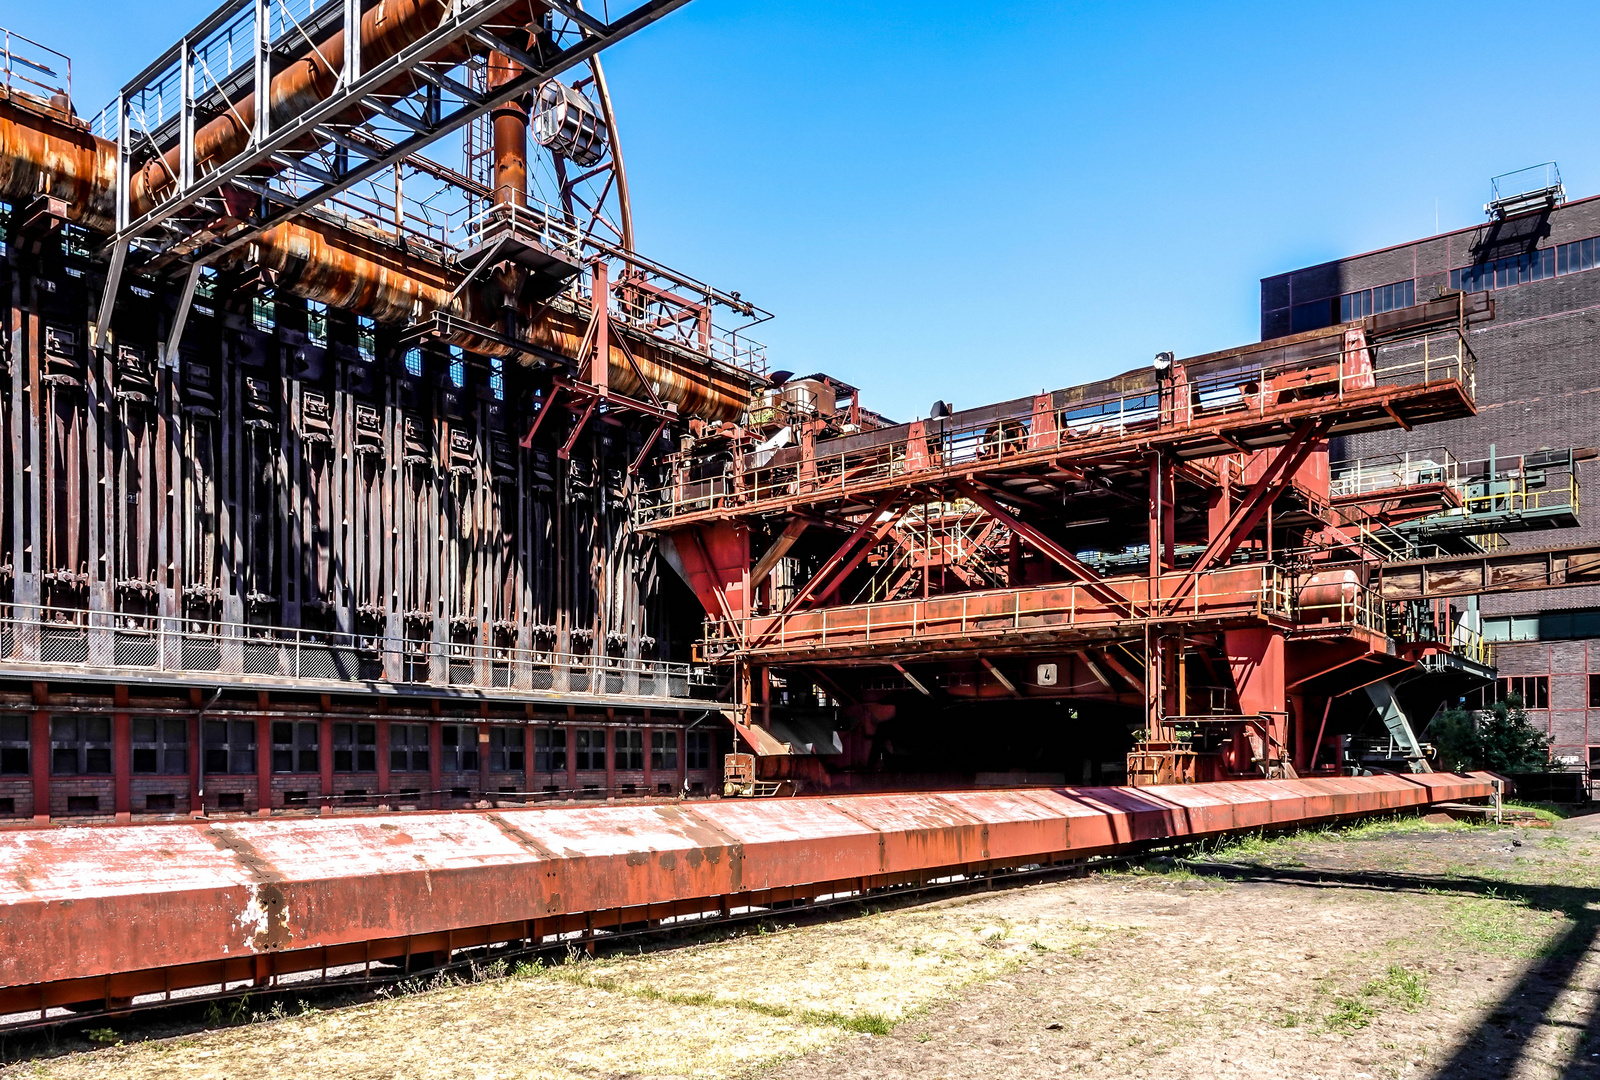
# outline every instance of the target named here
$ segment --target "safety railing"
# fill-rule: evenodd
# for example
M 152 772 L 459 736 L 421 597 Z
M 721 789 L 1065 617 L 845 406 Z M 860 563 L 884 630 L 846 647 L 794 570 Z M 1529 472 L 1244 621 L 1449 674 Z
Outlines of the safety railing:
M 1330 497 L 1337 499 L 1365 495 L 1375 492 L 1426 485 L 1442 485 L 1457 491 L 1461 486 L 1460 462 L 1442 446 L 1341 461 L 1331 465 Z
M 8 665 L 57 666 L 75 670 L 124 671 L 129 675 L 214 673 L 233 677 L 315 684 L 386 684 L 515 692 L 545 691 L 590 696 L 628 696 L 671 700 L 707 698 L 716 681 L 704 667 L 675 662 L 502 646 L 387 637 L 383 635 L 313 630 L 126 613 L 12 605 L 0 621 L 0 672 Z
M 1161 620 L 1182 619 L 1196 622 L 1273 617 L 1291 618 L 1294 604 L 1291 578 L 1275 564 L 1253 564 L 1208 572 L 1192 587 L 1183 586 L 1188 575 L 1180 571 L 1160 577 L 1109 578 L 1093 583 L 1065 583 L 1006 590 L 985 590 L 925 598 L 817 608 L 793 613 L 707 620 L 700 652 L 708 658 L 742 652 L 769 653 L 867 648 L 943 638 L 976 639 L 1023 634 L 1082 631 Z
M 1057 453 L 1066 448 L 1088 450 L 1168 425 L 1183 430 L 1229 420 L 1269 417 L 1294 404 L 1318 400 L 1333 407 L 1351 395 L 1382 385 L 1430 385 L 1455 382 L 1470 390 L 1474 360 L 1458 327 L 1370 347 L 1346 348 L 1342 337 L 1333 337 L 1323 351 L 1293 359 L 1233 359 L 1189 365 L 1168 396 L 1152 374 L 1055 392 L 1050 409 L 1040 415 L 1032 398 L 1015 403 L 1010 411 L 982 410 L 982 419 L 938 418 L 879 432 L 848 435 L 820 443 L 811 457 L 795 446 L 762 455 L 750 454 L 718 473 L 696 477 L 692 461 L 676 457 L 681 479 L 644 492 L 634 514 L 641 525 L 732 505 L 746 506 L 801 495 L 817 499 L 861 489 L 911 474 L 1003 464 L 1029 454 Z
M 46 47 L 22 35 L 0 27 L 0 48 L 3 52 L 3 70 L 0 74 L 6 93 L 22 92 L 48 100 L 58 94 L 71 99 L 71 60 L 66 55 Z
M 1335 629 L 1359 628 L 1378 634 L 1387 634 L 1387 607 L 1376 592 L 1354 581 L 1342 581 L 1329 583 L 1305 583 L 1295 592 L 1294 619 L 1298 631 L 1315 633 Z
M 1517 476 L 1473 486 L 1463 501 L 1464 511 L 1469 515 L 1508 514 L 1515 516 L 1535 511 L 1567 509 L 1577 512 L 1580 508 L 1580 492 L 1577 474 L 1574 470 L 1553 483 L 1547 478 L 1539 487 L 1530 487 L 1526 476 Z
M 530 237 L 548 250 L 562 252 L 574 260 L 580 257 L 583 237 L 577 225 L 568 219 L 561 209 L 537 200 L 529 200 L 526 205 L 513 202 L 492 204 L 465 219 L 463 235 L 457 242 L 484 245 L 492 244 L 503 237 Z

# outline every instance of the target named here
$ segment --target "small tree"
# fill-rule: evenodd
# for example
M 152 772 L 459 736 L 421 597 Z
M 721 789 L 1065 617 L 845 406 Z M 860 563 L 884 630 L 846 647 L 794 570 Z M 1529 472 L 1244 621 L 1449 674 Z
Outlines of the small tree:
M 1502 701 L 1495 702 L 1483 716 L 1478 726 L 1480 767 L 1501 772 L 1528 772 L 1548 769 L 1550 760 L 1548 739 L 1529 722 L 1521 697 L 1513 695 Z
M 1442 712 L 1429 725 L 1428 734 L 1437 751 L 1440 766 L 1450 771 L 1485 769 L 1501 772 L 1531 772 L 1549 768 L 1549 744 L 1547 738 L 1530 723 L 1520 698 L 1513 695 L 1478 713 L 1456 707 Z
M 1438 766 L 1452 772 L 1465 772 L 1475 767 L 1480 748 L 1476 718 L 1466 709 L 1452 708 L 1437 715 L 1428 728 L 1428 735 L 1436 750 Z

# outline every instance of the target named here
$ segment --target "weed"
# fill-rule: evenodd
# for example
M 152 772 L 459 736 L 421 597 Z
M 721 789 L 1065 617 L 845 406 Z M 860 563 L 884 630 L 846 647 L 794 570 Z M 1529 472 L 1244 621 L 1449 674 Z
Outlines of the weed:
M 1328 1030 L 1340 1033 L 1348 1034 L 1367 1026 L 1377 1014 L 1377 1010 L 1354 996 L 1342 996 L 1335 999 L 1334 1006 L 1325 1019 L 1324 1024 Z
M 917 1037 L 917 1041 L 920 1043 L 926 1043 L 931 1042 L 934 1036 L 929 1032 L 921 1032 Z
M 1047 953 L 1051 951 L 1049 947 L 1040 941 L 1035 940 L 1029 943 L 1029 948 L 1034 951 L 1041 953 Z
M 105 1028 L 91 1029 L 85 1032 L 86 1038 L 92 1043 L 102 1046 L 123 1046 L 123 1041 L 112 1028 Z
M 1426 977 L 1423 973 L 1411 971 L 1398 964 L 1391 964 L 1383 976 L 1370 982 L 1363 988 L 1362 993 L 1369 997 L 1387 997 L 1403 1007 L 1408 1011 L 1415 1011 L 1425 1003 L 1427 996 Z

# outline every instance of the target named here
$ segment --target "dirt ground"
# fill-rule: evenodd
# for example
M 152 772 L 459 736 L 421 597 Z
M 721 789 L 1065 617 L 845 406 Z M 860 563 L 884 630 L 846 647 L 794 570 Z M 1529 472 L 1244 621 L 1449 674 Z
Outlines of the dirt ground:
M 1204 857 L 879 911 L 808 925 L 776 924 L 669 949 L 484 973 L 482 981 L 406 989 L 383 1000 L 339 1007 L 309 1002 L 271 1011 L 248 1007 L 166 1038 L 148 1021 L 123 1021 L 95 1032 L 102 1049 L 75 1035 L 0 1070 L 0 1077 L 233 1079 L 308 1075 L 393 1080 L 459 1078 L 759 1077 L 788 1080 L 852 1077 L 1287 1077 L 1600 1080 L 1600 814 L 1560 821 L 1551 829 L 1498 828 L 1409 819 L 1228 846 Z

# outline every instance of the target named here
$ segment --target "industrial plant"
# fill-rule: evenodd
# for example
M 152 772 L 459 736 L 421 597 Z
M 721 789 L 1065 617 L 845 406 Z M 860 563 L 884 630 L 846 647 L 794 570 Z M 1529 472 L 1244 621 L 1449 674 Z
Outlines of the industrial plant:
M 1568 200 L 1554 165 L 1498 179 L 1483 225 L 1263 280 L 1260 339 L 1187 358 L 1162 350 L 1089 383 L 977 406 L 969 384 L 910 420 L 880 414 L 858 374 L 767 354 L 759 303 L 640 251 L 604 53 L 687 2 L 644 0 L 595 9 L 564 0 L 228 0 L 101 104 L 74 98 L 69 47 L 4 33 L 0 117 L 0 838 L 0 1031 L 311 984 L 351 985 L 714 920 L 1074 865 L 1140 848 L 1505 797 L 1505 777 L 1448 769 L 1428 734 L 1436 715 L 1514 698 L 1550 739 L 1555 769 L 1585 791 L 1600 754 L 1600 542 L 1582 515 L 1579 470 L 1596 455 L 1588 404 L 1560 401 L 1562 369 L 1595 363 L 1584 313 L 1599 302 L 1600 200 Z

